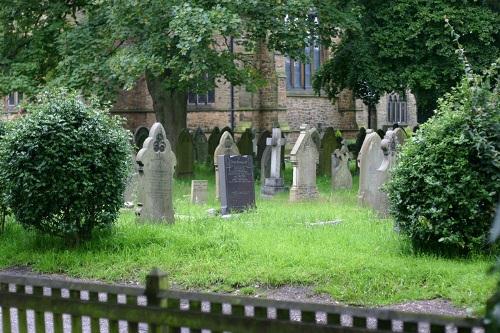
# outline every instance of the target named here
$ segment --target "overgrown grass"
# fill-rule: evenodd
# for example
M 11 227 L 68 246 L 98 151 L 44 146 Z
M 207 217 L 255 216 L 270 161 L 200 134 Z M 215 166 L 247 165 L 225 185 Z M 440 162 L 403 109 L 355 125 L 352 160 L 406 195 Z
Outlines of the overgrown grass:
M 318 292 L 327 292 L 336 300 L 351 304 L 382 305 L 417 300 L 440 298 L 449 299 L 456 305 L 469 307 L 481 312 L 484 302 L 492 292 L 495 281 L 486 273 L 493 259 L 488 257 L 461 259 L 447 259 L 411 253 L 408 243 L 393 231 L 392 221 L 379 219 L 368 209 L 357 207 L 355 190 L 331 193 L 328 179 L 319 179 L 320 199 L 314 202 L 289 203 L 286 193 L 271 200 L 262 200 L 257 196 L 257 209 L 225 219 L 207 216 L 207 209 L 218 206 L 213 196 L 207 205 L 196 206 L 189 203 L 190 181 L 176 180 L 174 205 L 177 217 L 175 225 L 141 225 L 135 223 L 133 212 L 124 211 L 114 229 L 99 235 L 92 241 L 69 249 L 59 238 L 36 236 L 11 221 L 0 239 L 0 268 L 26 264 L 36 271 L 47 273 L 63 273 L 71 276 L 109 281 L 143 281 L 146 274 L 155 265 L 168 273 L 172 282 L 184 287 L 216 291 L 228 291 L 238 288 L 250 295 L 256 285 L 279 286 L 288 284 L 313 286 Z M 209 192 L 214 193 L 213 178 L 210 171 L 198 170 L 198 179 L 211 179 Z M 311 226 L 311 222 L 341 220 L 340 224 L 333 225 Z M 286 178 L 291 178 L 288 170 Z

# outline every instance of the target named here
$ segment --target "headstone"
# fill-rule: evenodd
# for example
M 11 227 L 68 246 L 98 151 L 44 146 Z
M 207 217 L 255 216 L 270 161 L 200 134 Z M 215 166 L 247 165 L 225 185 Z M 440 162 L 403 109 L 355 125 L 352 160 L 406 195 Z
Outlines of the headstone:
M 265 180 L 265 179 L 270 177 L 271 173 L 271 150 L 272 152 L 271 146 L 267 146 L 262 155 L 261 160 L 261 171 L 260 169 L 261 175 L 261 180 Z
M 395 143 L 397 147 L 402 146 L 407 138 L 407 135 L 404 129 L 400 127 L 398 127 L 392 132 L 394 132 L 393 136 L 394 136 Z
M 325 132 L 321 140 L 320 156 L 319 159 L 318 174 L 321 175 L 331 176 L 331 155 L 335 150 L 340 148 L 340 145 L 334 129 L 332 127 L 328 127 Z
M 332 155 L 332 189 L 348 189 L 352 188 L 353 182 L 351 173 L 349 169 L 348 163 L 350 158 L 350 154 L 345 140 L 343 140 L 341 149 L 336 149 Z
M 253 172 L 253 160 L 252 156 L 228 155 L 217 155 L 220 176 L 220 190 L 221 212 L 223 216 L 233 212 L 243 211 L 247 209 L 255 207 L 255 192 Z
M 211 132 L 211 133 L 208 139 L 208 152 L 207 161 L 209 165 L 213 165 L 213 159 L 215 150 L 217 147 L 219 143 L 221 135 L 219 127 L 215 127 Z
M 377 170 L 382 165 L 383 155 L 381 148 L 381 140 L 379 134 L 370 129 L 367 132 L 366 136 L 358 156 L 358 164 L 360 169 L 358 199 L 358 203 L 363 206 L 375 207 L 375 199 L 379 190 L 380 183 Z
M 291 152 L 291 161 L 293 169 L 293 183 L 290 192 L 290 201 L 297 201 L 317 198 L 319 196 L 316 184 L 316 168 L 319 158 L 320 139 L 319 134 L 315 128 L 309 129 L 307 125 L 302 125 L 300 134 Z
M 253 156 L 257 156 L 258 151 L 257 146 L 258 148 L 257 143 L 258 140 L 257 135 L 257 130 L 254 128 L 251 129 L 252 133 L 252 140 L 253 152 Z
M 149 135 L 149 129 L 146 127 L 142 126 L 137 128 L 134 134 L 134 143 L 137 149 L 143 148 L 142 147 L 144 142 Z
M 176 177 L 180 178 L 187 177 L 192 177 L 194 173 L 194 150 L 193 139 L 188 129 L 185 128 L 180 132 L 177 143 L 176 150 L 177 163 L 176 172 Z
M 172 151 L 163 126 L 159 123 L 155 123 L 152 127 L 148 137 L 144 142 L 142 149 L 137 154 L 136 161 L 138 165 L 139 171 L 140 192 L 138 205 L 137 216 L 140 221 L 151 221 L 162 222 L 166 221 L 170 223 L 174 223 L 174 213 L 172 199 L 172 187 L 174 170 L 176 165 L 176 159 L 175 155 Z
M 225 132 L 229 132 L 233 138 L 234 141 L 234 133 L 232 129 L 229 127 L 227 126 L 221 129 L 223 130 L 220 131 L 221 137 Z
M 208 181 L 206 180 L 192 180 L 191 185 L 191 203 L 196 204 L 204 204 L 207 202 L 208 196 Z
M 203 131 L 199 126 L 196 131 L 193 139 L 194 149 L 194 158 L 197 163 L 206 163 L 206 162 L 208 158 L 208 142 L 206 137 Z
M 239 140 L 237 144 L 237 146 L 241 155 L 246 155 L 253 156 L 253 144 L 252 139 L 253 141 L 253 135 L 251 129 L 247 128 L 242 135 Z
M 267 139 L 267 146 L 271 147 L 270 168 L 270 176 L 265 178 L 264 186 L 263 186 L 261 191 L 264 196 L 272 196 L 276 194 L 285 190 L 284 182 L 283 177 L 281 173 L 281 152 L 286 142 L 286 140 L 282 137 L 281 128 L 273 128 L 272 133 L 272 137 Z
M 130 169 L 129 174 L 126 180 L 126 185 L 124 193 L 123 198 L 124 203 L 134 203 L 136 200 L 138 181 L 138 166 L 136 160 L 135 153 L 130 154 Z
M 262 158 L 263 153 L 267 146 L 267 138 L 269 138 L 273 135 L 270 131 L 266 130 L 261 133 L 257 142 L 257 154 L 256 159 L 257 163 L 260 163 Z
M 237 147 L 230 132 L 226 131 L 221 136 L 219 144 L 215 150 L 213 157 L 214 164 L 215 168 L 215 172 L 216 194 L 216 198 L 220 198 L 219 184 L 218 155 L 240 155 Z

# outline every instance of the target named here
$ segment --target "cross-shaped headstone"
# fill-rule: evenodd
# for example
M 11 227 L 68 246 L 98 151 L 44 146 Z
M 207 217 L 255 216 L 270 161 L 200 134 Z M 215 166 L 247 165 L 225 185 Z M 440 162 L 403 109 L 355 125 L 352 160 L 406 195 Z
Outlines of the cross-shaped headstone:
M 272 128 L 272 138 L 267 138 L 266 143 L 269 146 L 271 146 L 271 161 L 270 178 L 280 178 L 280 172 L 281 150 L 283 145 L 284 147 L 286 140 L 281 137 L 281 128 Z

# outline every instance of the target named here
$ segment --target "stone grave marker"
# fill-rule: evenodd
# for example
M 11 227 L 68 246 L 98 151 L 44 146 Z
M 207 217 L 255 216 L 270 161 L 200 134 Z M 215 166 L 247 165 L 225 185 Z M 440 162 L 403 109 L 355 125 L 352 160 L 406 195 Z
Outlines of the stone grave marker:
M 240 155 L 237 147 L 230 132 L 226 131 L 221 136 L 219 144 L 215 150 L 213 157 L 214 164 L 215 168 L 215 172 L 216 194 L 216 198 L 220 198 L 219 184 L 218 155 Z
M 149 135 L 149 129 L 146 127 L 142 126 L 137 128 L 134 134 L 134 143 L 137 149 L 141 149 L 143 145 L 144 142 Z
M 271 171 L 271 146 L 267 146 L 262 155 L 261 160 L 261 165 L 260 172 L 261 182 L 267 178 L 269 178 L 271 174 L 270 169 Z
M 263 153 L 267 146 L 267 138 L 270 138 L 272 135 L 271 131 L 265 130 L 260 135 L 257 142 L 257 150 L 256 163 L 260 163 L 261 162 Z M 261 177 L 263 180 L 262 176 Z
M 228 155 L 217 155 L 219 170 L 221 211 L 222 215 L 226 215 L 232 212 L 238 212 L 255 207 L 255 192 L 253 172 L 253 160 L 252 156 Z
M 194 158 L 197 163 L 206 163 L 206 162 L 208 158 L 208 142 L 206 137 L 203 131 L 200 127 L 198 127 L 195 133 L 193 138 L 194 150 Z
M 133 204 L 136 201 L 138 181 L 138 166 L 136 160 L 135 152 L 130 154 L 130 169 L 129 174 L 126 180 L 125 189 L 123 196 L 124 203 L 127 205 Z
M 332 168 L 331 163 L 331 156 L 335 150 L 340 148 L 340 145 L 336 136 L 335 130 L 331 127 L 328 127 L 325 131 L 323 136 L 321 140 L 321 144 L 319 161 L 318 170 L 318 174 L 321 175 L 331 176 L 331 172 Z
M 223 128 L 222 129 L 220 133 L 221 133 L 221 137 L 225 132 L 229 132 L 233 138 L 234 141 L 234 133 L 232 129 L 228 126 L 227 126 Z
M 174 213 L 172 199 L 172 187 L 174 170 L 176 165 L 176 156 L 172 151 L 163 126 L 159 123 L 155 123 L 150 130 L 148 138 L 145 140 L 142 148 L 138 153 L 136 159 L 139 171 L 139 197 L 138 208 L 136 214 L 139 221 L 167 222 L 174 223 Z
M 270 159 L 270 174 L 268 178 L 266 174 L 264 185 L 261 191 L 263 196 L 272 196 L 276 194 L 285 190 L 284 181 L 283 177 L 281 173 L 281 152 L 286 141 L 282 136 L 281 129 L 279 128 L 272 128 L 272 137 L 267 139 L 267 146 L 271 148 Z
M 176 150 L 177 165 L 176 170 L 176 177 L 181 178 L 185 178 L 192 177 L 194 173 L 194 150 L 193 139 L 188 129 L 185 128 L 180 132 L 177 143 Z
M 403 128 L 398 127 L 392 132 L 394 132 L 393 135 L 395 143 L 397 147 L 402 146 L 407 138 L 407 135 Z
M 242 135 L 239 140 L 237 144 L 237 146 L 241 155 L 246 155 L 253 156 L 253 144 L 252 139 L 253 141 L 253 135 L 251 129 L 247 128 Z
M 343 140 L 341 149 L 336 149 L 332 155 L 332 189 L 348 189 L 352 188 L 353 182 L 351 173 L 349 169 L 348 163 L 351 155 L 347 147 L 347 144 L 345 140 Z
M 213 159 L 215 150 L 217 147 L 219 143 L 221 135 L 219 127 L 215 127 L 211 132 L 211 133 L 208 139 L 208 152 L 207 161 L 209 165 L 213 165 Z
M 191 185 L 191 203 L 196 204 L 204 204 L 207 202 L 208 196 L 208 181 L 206 180 L 192 180 Z
M 290 192 L 290 202 L 317 198 L 319 194 L 316 185 L 316 167 L 319 160 L 319 155 L 320 139 L 319 134 L 315 128 L 309 129 L 307 125 L 303 124 L 300 128 L 301 130 L 300 134 L 291 152 L 291 161 L 293 169 L 293 183 Z
M 374 202 L 379 190 L 380 183 L 377 170 L 382 163 L 383 157 L 381 146 L 381 139 L 377 132 L 370 129 L 366 132 L 366 136 L 358 156 L 358 163 L 360 171 L 359 181 L 358 202 L 360 205 L 374 207 Z
M 252 142 L 253 152 L 253 156 L 257 156 L 258 151 L 257 146 L 258 148 L 257 143 L 258 140 L 257 135 L 257 130 L 254 128 L 251 129 L 252 133 Z

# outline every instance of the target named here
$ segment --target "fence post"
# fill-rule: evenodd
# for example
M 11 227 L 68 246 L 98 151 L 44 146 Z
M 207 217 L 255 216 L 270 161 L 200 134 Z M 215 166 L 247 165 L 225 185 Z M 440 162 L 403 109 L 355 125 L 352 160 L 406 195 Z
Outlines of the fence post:
M 166 308 L 167 306 L 167 298 L 160 297 L 160 291 L 168 289 L 167 273 L 161 272 L 158 268 L 154 268 L 146 277 L 146 283 L 145 294 L 147 298 L 147 306 Z M 154 324 L 155 323 L 148 323 L 150 328 L 150 333 L 167 333 L 170 331 L 167 326 Z

